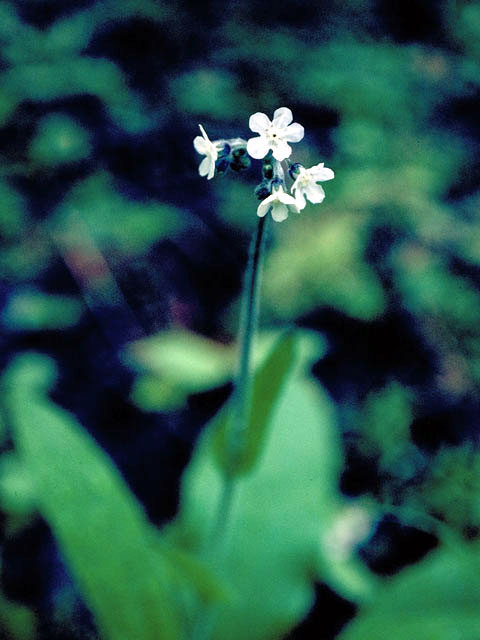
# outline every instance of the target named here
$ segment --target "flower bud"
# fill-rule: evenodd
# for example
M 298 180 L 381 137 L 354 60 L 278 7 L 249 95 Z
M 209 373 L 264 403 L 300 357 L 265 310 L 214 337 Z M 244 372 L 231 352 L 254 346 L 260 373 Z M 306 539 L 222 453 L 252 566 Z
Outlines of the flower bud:
M 282 189 L 284 185 L 284 181 L 280 178 L 277 177 L 272 180 L 271 180 L 270 184 L 272 192 L 274 188 L 282 187 Z
M 228 155 L 226 156 L 222 156 L 217 160 L 216 165 L 216 170 L 218 174 L 222 175 L 226 173 L 228 169 L 230 164 L 229 161 L 229 157 Z
M 273 178 L 274 172 L 273 164 L 270 159 L 266 159 L 263 163 L 262 172 L 264 178 L 269 179 L 269 180 Z
M 254 192 L 257 199 L 262 201 L 263 200 L 268 197 L 271 193 L 271 191 L 269 187 L 269 182 L 264 180 L 256 187 Z
M 297 162 L 298 163 L 293 163 L 289 168 L 289 174 L 292 179 L 296 179 L 296 178 L 300 173 L 300 168 L 304 168 L 302 164 Z

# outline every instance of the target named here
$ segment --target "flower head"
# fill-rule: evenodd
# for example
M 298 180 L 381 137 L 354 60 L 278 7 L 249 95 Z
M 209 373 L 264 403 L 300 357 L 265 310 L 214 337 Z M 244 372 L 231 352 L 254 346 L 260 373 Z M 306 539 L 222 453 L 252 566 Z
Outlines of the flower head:
M 284 220 L 288 217 L 288 211 L 290 210 L 298 214 L 299 209 L 295 198 L 285 193 L 282 186 L 273 187 L 273 193 L 267 197 L 258 205 L 257 214 L 259 217 L 263 217 L 271 210 L 272 217 L 276 222 L 280 222 Z
M 216 144 L 210 141 L 202 125 L 198 124 L 202 135 L 194 138 L 193 144 L 195 149 L 198 153 L 206 156 L 201 162 L 199 166 L 199 172 L 200 176 L 207 176 L 208 181 L 209 180 L 214 177 L 215 169 L 215 164 L 218 158 L 218 148 Z
M 334 173 L 331 169 L 324 167 L 324 162 L 307 169 L 301 166 L 298 169 L 298 174 L 290 190 L 295 194 L 298 209 L 303 209 L 306 205 L 306 199 L 313 203 L 321 203 L 325 197 L 325 193 L 322 187 L 318 182 L 330 180 L 334 178 Z
M 289 108 L 283 107 L 278 109 L 274 112 L 273 121 L 270 121 L 266 114 L 258 112 L 251 116 L 249 122 L 249 126 L 252 131 L 259 134 L 260 136 L 248 139 L 247 150 L 250 156 L 257 159 L 264 158 L 271 149 L 274 157 L 278 161 L 284 160 L 290 156 L 292 150 L 288 142 L 298 142 L 304 137 L 304 130 L 303 126 L 297 123 L 292 124 L 293 116 Z

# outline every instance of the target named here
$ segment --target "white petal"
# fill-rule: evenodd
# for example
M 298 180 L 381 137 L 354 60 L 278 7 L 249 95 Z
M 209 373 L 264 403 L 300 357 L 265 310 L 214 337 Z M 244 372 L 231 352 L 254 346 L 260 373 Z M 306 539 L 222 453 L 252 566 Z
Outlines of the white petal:
M 303 139 L 304 135 L 304 127 L 298 123 L 293 123 L 287 127 L 285 131 L 282 136 L 285 141 L 289 142 L 298 142 Z
M 293 115 L 290 109 L 285 107 L 277 109 L 274 113 L 273 122 L 276 126 L 281 128 L 286 127 L 291 123 L 293 119 Z
M 321 203 L 325 197 L 325 193 L 323 189 L 320 185 L 315 185 L 313 184 L 308 186 L 305 190 L 306 195 L 309 201 L 315 204 Z
M 207 176 L 207 180 L 209 180 L 213 178 L 215 174 L 215 169 L 216 165 L 214 160 L 210 156 L 210 166 L 209 171 Z
M 277 203 L 273 205 L 272 210 L 272 217 L 276 222 L 280 222 L 284 220 L 288 217 L 288 211 L 287 206 L 281 203 Z
M 250 156 L 256 159 L 260 159 L 264 158 L 267 154 L 270 148 L 268 143 L 265 137 L 259 136 L 260 137 L 250 138 L 247 143 L 247 150 Z
M 259 204 L 257 210 L 257 214 L 259 217 L 263 217 L 267 214 L 269 210 L 272 205 L 272 203 L 275 199 L 273 195 L 269 196 Z
M 296 199 L 292 196 L 282 191 L 277 194 L 277 196 L 278 200 L 284 204 L 291 206 L 296 206 Z
M 270 127 L 271 123 L 270 119 L 264 113 L 258 112 L 250 116 L 249 123 L 249 128 L 254 132 L 258 133 L 262 133 Z
M 196 151 L 200 154 L 204 155 L 207 153 L 208 145 L 207 141 L 201 136 L 196 136 L 194 139 L 193 144 Z
M 199 166 L 199 172 L 200 176 L 210 176 L 212 163 L 211 158 L 207 155 L 201 162 Z M 214 166 L 213 164 L 213 168 L 214 170 Z M 207 178 L 210 179 L 210 177 Z
M 199 127 L 203 137 L 205 138 L 205 140 L 209 141 L 209 139 L 207 135 L 205 130 L 201 124 L 199 124 Z
M 322 164 L 311 168 L 310 171 L 316 182 L 317 181 L 325 181 L 330 180 L 334 178 L 334 172 L 330 169 L 323 166 L 323 162 Z
M 273 155 L 275 159 L 281 162 L 287 158 L 291 155 L 292 149 L 286 142 L 280 139 L 277 139 L 274 144 L 273 149 Z
M 306 201 L 302 190 L 297 190 L 296 195 L 296 204 L 298 209 L 300 210 L 304 209 L 306 205 Z

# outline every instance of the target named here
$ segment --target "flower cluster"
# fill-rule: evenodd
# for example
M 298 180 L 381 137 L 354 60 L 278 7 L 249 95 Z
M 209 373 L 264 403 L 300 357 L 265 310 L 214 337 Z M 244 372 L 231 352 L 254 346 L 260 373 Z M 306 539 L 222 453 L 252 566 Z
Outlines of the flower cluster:
M 271 121 L 266 114 L 258 112 L 252 115 L 249 120 L 249 128 L 258 135 L 246 140 L 240 139 L 210 141 L 203 127 L 199 124 L 202 135 L 194 138 L 194 146 L 197 152 L 205 156 L 199 167 L 199 174 L 210 179 L 217 173 L 224 173 L 229 169 L 239 171 L 250 166 L 250 158 L 263 161 L 262 171 L 263 179 L 256 189 L 256 195 L 261 201 L 257 209 L 257 215 L 263 217 L 270 212 L 275 221 L 280 222 L 286 219 L 290 210 L 297 213 L 306 207 L 307 201 L 316 204 L 321 203 L 325 197 L 325 192 L 320 183 L 334 178 L 334 172 L 320 163 L 309 168 L 297 163 L 291 163 L 289 159 L 292 153 L 292 148 L 289 143 L 295 143 L 301 141 L 305 135 L 303 126 L 293 121 L 293 116 L 290 108 L 282 107 L 275 111 Z M 289 177 L 294 181 L 290 188 L 291 196 L 288 192 L 282 161 L 286 163 Z

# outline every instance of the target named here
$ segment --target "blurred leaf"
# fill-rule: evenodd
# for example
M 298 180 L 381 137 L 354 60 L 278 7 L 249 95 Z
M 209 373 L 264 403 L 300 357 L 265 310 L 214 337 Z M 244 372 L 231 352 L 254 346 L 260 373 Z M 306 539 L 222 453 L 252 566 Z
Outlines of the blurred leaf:
M 28 331 L 39 330 L 54 330 L 63 329 L 74 326 L 78 322 L 83 311 L 83 307 L 80 301 L 71 296 L 47 294 L 32 289 L 19 290 L 10 297 L 1 315 L 2 324 L 11 330 L 24 330 Z
M 148 411 L 168 411 L 183 406 L 190 394 L 199 393 L 226 383 L 231 379 L 236 351 L 230 346 L 226 346 L 191 332 L 174 329 L 130 343 L 124 353 L 126 362 L 141 372 L 137 377 L 132 388 L 132 400 L 141 408 Z
M 338 507 L 337 485 L 341 458 L 331 403 L 322 390 L 305 375 L 306 359 L 310 365 L 311 352 L 295 368 L 292 378 L 279 398 L 264 449 L 254 469 L 237 480 L 228 528 L 228 555 L 215 557 L 216 549 L 209 549 L 211 529 L 215 520 L 223 485 L 223 476 L 216 461 L 215 422 L 203 434 L 183 478 L 180 514 L 168 532 L 169 539 L 214 565 L 220 576 L 231 587 L 233 596 L 230 602 L 219 604 L 215 638 L 237 640 L 280 637 L 307 612 L 313 601 L 313 581 L 318 567 L 319 537 L 323 527 L 327 528 Z
M 470 442 L 458 447 L 444 447 L 437 452 L 430 462 L 421 484 L 411 497 L 426 510 L 451 526 L 461 535 L 468 535 L 474 527 L 480 527 L 480 454 Z
M 32 479 L 25 466 L 14 453 L 4 453 L 0 458 L 0 502 L 2 509 L 8 513 L 22 515 L 31 513 L 35 510 L 36 500 L 35 487 Z
M 193 71 L 175 78 L 172 82 L 172 88 L 178 103 L 178 107 L 181 112 L 190 113 L 196 116 L 208 116 L 219 119 L 231 120 L 236 117 L 241 118 L 248 112 L 242 94 L 236 90 L 237 81 L 231 74 L 224 71 L 219 71 L 209 68 Z
M 452 27 L 457 36 L 465 47 L 468 53 L 472 54 L 477 60 L 480 59 L 480 46 L 479 42 L 480 36 L 480 5 L 476 2 L 470 2 L 468 3 L 459 3 L 458 14 L 456 20 L 452 21 Z
M 127 361 L 158 375 L 164 376 L 196 391 L 204 390 L 223 383 L 229 379 L 233 366 L 235 353 L 231 346 L 226 346 L 189 331 L 175 329 L 168 331 L 164 331 L 157 335 L 136 341 L 130 344 L 125 354 Z
M 217 461 L 226 476 L 231 475 L 242 475 L 250 472 L 259 458 L 268 436 L 268 429 L 276 406 L 295 360 L 295 351 L 296 335 L 291 331 L 278 339 L 277 343 L 269 354 L 266 360 L 255 373 L 253 384 L 250 413 L 248 423 L 244 432 L 243 445 L 237 456 L 232 460 L 231 442 L 232 430 L 236 428 L 235 417 L 231 415 L 235 408 L 235 398 L 224 408 L 220 417 L 216 435 L 216 451 Z
M 185 588 L 185 585 L 193 586 L 197 595 L 201 601 L 208 603 L 226 600 L 230 595 L 227 588 L 220 580 L 216 574 L 209 568 L 207 564 L 198 560 L 195 556 L 167 543 L 161 538 L 159 538 L 158 550 L 166 560 L 171 570 L 171 578 L 177 588 Z
M 182 407 L 189 395 L 203 392 L 227 383 L 232 379 L 237 357 L 237 345 L 226 345 L 185 330 L 173 329 L 130 343 L 125 350 L 123 356 L 125 361 L 139 372 L 132 388 L 132 400 L 141 408 L 148 411 L 167 411 Z M 261 362 L 272 348 L 278 337 L 278 331 L 262 330 L 255 342 L 253 356 L 253 363 Z M 304 351 L 319 353 L 326 349 L 321 336 L 303 331 L 302 336 L 302 343 Z
M 308 211 L 302 212 L 302 219 L 296 219 L 294 227 L 277 230 L 279 242 L 267 256 L 265 278 L 265 298 L 271 313 L 284 319 L 290 319 L 324 305 L 332 306 L 355 317 L 371 320 L 384 310 L 385 298 L 381 285 L 374 272 L 363 258 L 366 240 L 366 231 L 360 220 L 348 215 L 340 215 L 314 206 Z
M 369 607 L 364 608 L 340 636 L 338 640 L 383 640 L 387 635 L 390 640 L 451 640 L 473 640 L 478 637 L 480 626 L 479 595 L 480 591 L 479 552 L 478 545 L 456 550 L 446 549 L 432 553 L 417 565 L 404 570 L 397 576 L 387 581 L 377 593 L 374 600 Z
M 25 606 L 9 600 L 0 592 L 0 629 L 6 635 L 2 636 L 9 640 L 34 640 L 37 638 L 35 617 L 32 611 Z
M 364 451 L 365 455 L 372 458 L 379 457 L 381 465 L 384 469 L 391 469 L 405 451 L 410 452 L 410 426 L 412 419 L 412 411 L 410 394 L 407 389 L 396 383 L 391 383 L 379 392 L 369 394 L 363 407 L 360 424 L 363 440 L 360 444 L 360 449 Z
M 137 133 L 145 130 L 152 126 L 152 121 L 138 99 L 128 87 L 118 67 L 110 60 L 84 57 L 74 57 L 70 58 L 60 58 L 50 62 L 39 61 L 18 65 L 0 74 L 0 82 L 8 95 L 16 96 L 18 104 L 24 100 L 39 101 L 49 101 L 70 96 L 86 94 L 96 95 L 106 106 L 111 116 L 122 128 L 131 133 Z
M 128 253 L 135 253 L 147 250 L 155 242 L 178 231 L 183 228 L 184 222 L 180 211 L 173 207 L 154 201 L 139 201 L 127 199 L 116 189 L 111 176 L 106 173 L 99 173 L 89 177 L 72 189 L 58 209 L 51 223 L 54 232 L 61 234 L 68 243 L 75 247 L 81 240 L 82 234 L 79 230 L 78 218 L 80 213 L 81 224 L 85 224 L 90 234 L 101 249 L 116 250 Z
M 431 104 L 444 88 L 444 75 L 426 74 L 420 63 L 424 50 L 417 46 L 392 47 L 388 42 L 365 42 L 334 39 L 319 47 L 311 47 L 307 54 L 303 73 L 292 74 L 296 93 L 302 101 L 312 105 L 325 104 L 337 109 L 348 117 L 373 117 L 375 121 L 387 126 L 411 126 L 427 114 Z M 419 84 L 423 87 L 421 103 L 417 98 L 417 88 Z
M 196 388 L 191 388 L 177 385 L 167 378 L 148 374 L 143 375 L 139 374 L 135 379 L 132 386 L 130 397 L 133 403 L 143 410 L 149 412 L 164 412 L 173 411 L 185 405 L 190 394 L 197 392 Z
M 15 359 L 5 375 L 5 400 L 11 420 L 14 438 L 20 456 L 35 484 L 39 508 L 51 527 L 103 635 L 112 640 L 138 640 L 179 639 L 179 631 L 166 585 L 166 571 L 158 555 L 153 552 L 150 543 L 153 533 L 142 510 L 109 458 L 71 416 L 50 402 L 45 394 L 56 374 L 52 360 L 37 354 L 26 354 Z
M 392 263 L 396 273 L 396 282 L 402 293 L 409 308 L 416 313 L 436 316 L 465 329 L 480 322 L 480 296 L 477 290 L 469 283 L 468 279 L 450 273 L 448 264 L 440 258 L 421 247 L 407 245 L 392 254 Z
M 1 180 L 0 183 L 0 232 L 4 240 L 11 241 L 20 237 L 26 230 L 26 217 L 25 204 L 24 200 L 19 193 L 15 190 L 5 181 Z
M 30 146 L 29 153 L 31 160 L 35 163 L 48 166 L 55 166 L 77 161 L 88 157 L 91 151 L 88 131 L 73 119 L 61 114 L 50 114 L 40 122 L 39 129 Z

